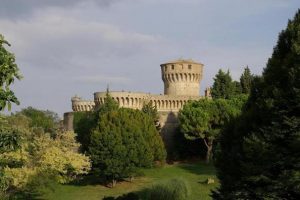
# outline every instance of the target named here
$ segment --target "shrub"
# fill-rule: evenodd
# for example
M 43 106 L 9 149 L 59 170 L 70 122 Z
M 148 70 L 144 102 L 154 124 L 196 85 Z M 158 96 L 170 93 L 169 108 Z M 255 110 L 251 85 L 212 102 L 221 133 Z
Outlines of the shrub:
M 189 190 L 187 185 L 185 181 L 178 179 L 172 179 L 168 181 L 167 182 L 156 185 L 155 185 L 146 192 L 146 199 L 149 200 L 184 200 L 188 199 L 189 194 Z
M 162 140 L 154 125 L 151 117 L 141 111 L 123 108 L 121 109 L 115 110 L 102 114 L 99 118 L 97 126 L 92 132 L 91 137 L 91 143 L 89 147 L 89 151 L 92 161 L 94 170 L 101 173 L 103 175 L 110 181 L 112 181 L 112 186 L 120 179 L 135 176 L 138 167 L 151 167 L 154 165 L 155 161 L 164 162 L 166 154 Z

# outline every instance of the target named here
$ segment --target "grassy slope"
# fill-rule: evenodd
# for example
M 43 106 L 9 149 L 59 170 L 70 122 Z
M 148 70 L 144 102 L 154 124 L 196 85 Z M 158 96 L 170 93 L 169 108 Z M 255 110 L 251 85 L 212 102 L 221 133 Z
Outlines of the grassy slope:
M 106 196 L 117 196 L 121 194 L 127 193 L 131 191 L 137 191 L 141 190 L 146 187 L 149 187 L 153 184 L 166 180 L 174 178 L 180 178 L 186 180 L 190 188 L 190 192 L 191 194 L 189 199 L 194 200 L 199 199 L 203 200 L 207 199 L 211 199 L 209 196 L 210 190 L 216 187 L 218 183 L 208 185 L 203 183 L 208 177 L 214 178 L 216 180 L 214 168 L 205 164 L 199 162 L 192 164 L 186 164 L 168 165 L 162 168 L 148 169 L 144 170 L 145 176 L 135 179 L 132 183 L 126 182 L 118 183 L 116 187 L 112 189 L 105 187 L 101 185 L 92 185 L 94 184 L 86 185 L 60 185 L 53 188 L 54 190 L 47 192 L 43 197 L 43 199 L 52 200 L 99 200 Z

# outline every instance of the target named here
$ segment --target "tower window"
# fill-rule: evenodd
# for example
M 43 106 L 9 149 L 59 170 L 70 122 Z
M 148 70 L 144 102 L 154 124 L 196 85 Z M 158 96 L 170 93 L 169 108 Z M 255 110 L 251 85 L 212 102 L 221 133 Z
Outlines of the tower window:
M 172 70 L 174 70 L 174 65 L 170 66 L 172 67 Z
M 164 70 L 167 71 L 167 66 L 166 67 L 165 65 Z
M 192 65 L 188 65 L 188 69 L 191 69 L 192 67 Z

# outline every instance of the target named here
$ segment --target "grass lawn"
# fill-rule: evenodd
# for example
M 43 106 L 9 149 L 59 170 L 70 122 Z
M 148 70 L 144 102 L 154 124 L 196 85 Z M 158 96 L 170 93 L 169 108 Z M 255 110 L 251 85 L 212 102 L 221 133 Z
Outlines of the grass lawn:
M 218 184 L 218 182 L 208 185 L 203 183 L 208 177 L 216 179 L 215 175 L 215 171 L 212 165 L 207 165 L 201 162 L 195 162 L 197 163 L 185 164 L 181 164 L 167 165 L 161 168 L 147 169 L 143 170 L 145 176 L 134 179 L 132 183 L 123 181 L 125 182 L 118 183 L 116 187 L 112 189 L 98 184 L 65 185 L 58 185 L 54 187 L 51 191 L 47 191 L 40 199 L 51 200 L 101 200 L 105 196 L 116 196 L 133 191 L 138 191 L 151 186 L 156 183 L 174 178 L 180 178 L 186 181 L 189 186 L 190 190 L 190 200 L 199 200 L 211 199 L 209 196 L 211 189 L 215 188 Z

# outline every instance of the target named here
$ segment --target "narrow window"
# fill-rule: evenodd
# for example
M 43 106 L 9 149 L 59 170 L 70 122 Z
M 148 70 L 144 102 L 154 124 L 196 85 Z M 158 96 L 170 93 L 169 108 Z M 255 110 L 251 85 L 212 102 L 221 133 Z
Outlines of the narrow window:
M 172 65 L 172 70 L 174 70 L 174 65 Z
M 192 65 L 188 65 L 188 69 L 191 69 L 192 67 Z

